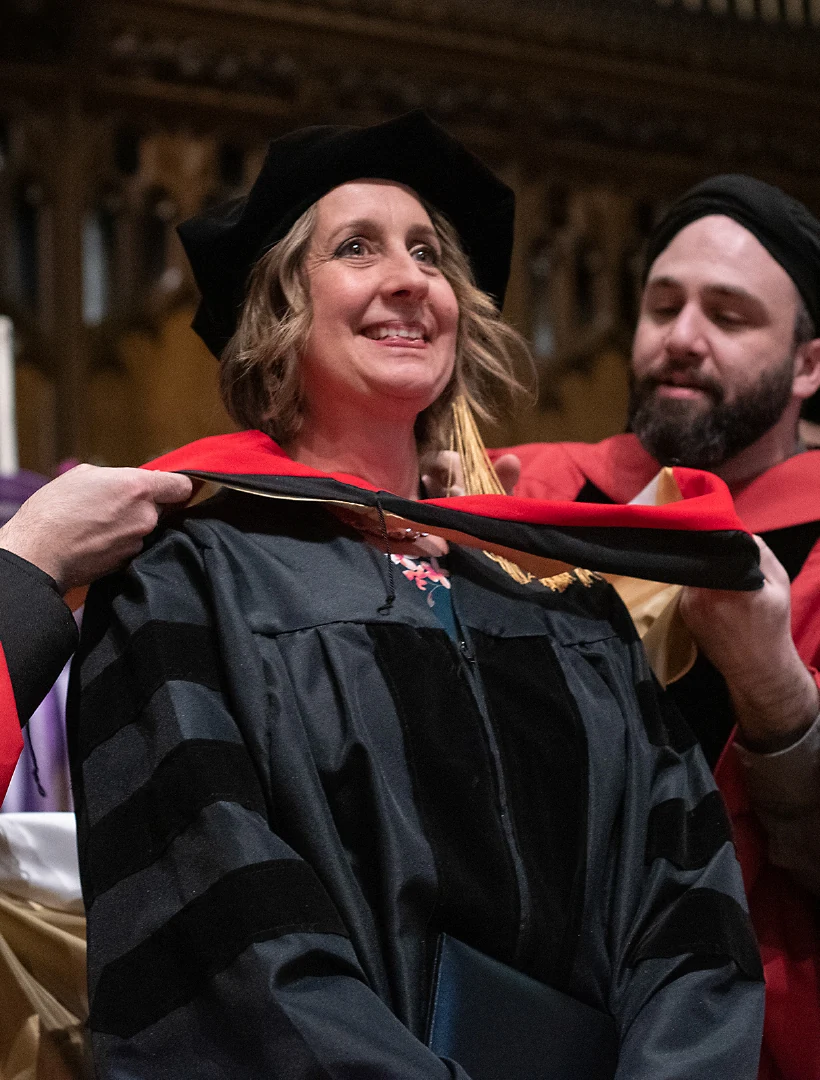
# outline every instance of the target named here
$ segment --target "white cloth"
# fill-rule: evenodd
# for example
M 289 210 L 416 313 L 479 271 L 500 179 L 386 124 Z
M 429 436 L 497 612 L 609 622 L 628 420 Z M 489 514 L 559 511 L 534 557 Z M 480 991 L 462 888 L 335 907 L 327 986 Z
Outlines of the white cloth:
M 78 914 L 83 912 L 76 843 L 76 827 L 74 814 L 67 812 L 23 812 L 0 814 L 0 890 L 17 898 L 32 901 L 63 911 Z

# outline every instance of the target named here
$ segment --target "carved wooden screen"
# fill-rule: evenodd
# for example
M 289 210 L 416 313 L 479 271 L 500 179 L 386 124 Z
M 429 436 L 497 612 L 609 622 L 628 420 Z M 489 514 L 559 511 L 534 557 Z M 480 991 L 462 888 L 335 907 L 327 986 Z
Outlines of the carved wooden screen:
M 215 363 L 188 328 L 196 294 L 173 227 L 183 218 L 248 188 L 269 138 L 306 123 L 372 123 L 421 105 L 495 167 L 516 190 L 519 205 L 514 262 L 506 313 L 533 341 L 540 380 L 538 407 L 495 431 L 497 440 L 601 437 L 623 423 L 628 345 L 636 309 L 642 240 L 664 206 L 688 185 L 713 172 L 748 171 L 782 185 L 817 209 L 820 205 L 817 155 L 820 97 L 816 76 L 820 0 L 303 0 L 84 0 L 5 0 L 16 14 L 0 39 L 0 309 L 13 315 L 17 329 L 21 459 L 44 472 L 71 453 L 110 463 L 135 463 L 185 440 L 229 426 L 215 392 Z
M 820 26 L 820 2 L 816 0 L 652 0 L 659 6 L 666 9 L 678 7 L 688 11 L 703 13 L 751 21 L 758 20 L 771 24 L 783 24 L 794 27 L 813 26 Z

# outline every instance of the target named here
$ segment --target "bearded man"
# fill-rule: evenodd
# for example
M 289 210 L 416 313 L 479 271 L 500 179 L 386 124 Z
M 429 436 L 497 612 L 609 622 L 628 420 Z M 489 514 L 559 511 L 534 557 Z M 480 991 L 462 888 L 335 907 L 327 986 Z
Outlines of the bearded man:
M 775 188 L 747 176 L 719 176 L 694 187 L 669 212 L 649 239 L 646 276 L 631 361 L 630 432 L 595 444 L 534 444 L 513 449 L 522 466 L 516 495 L 597 502 L 630 502 L 665 464 L 711 469 L 727 482 L 746 527 L 761 536 L 761 565 L 767 581 L 758 594 L 684 590 L 680 610 L 703 655 L 690 676 L 671 688 L 709 758 L 731 814 L 752 915 L 760 942 L 767 978 L 767 1011 L 760 1080 L 818 1080 L 820 1076 L 820 964 L 815 897 L 820 894 L 820 729 L 817 667 L 820 659 L 820 450 L 806 451 L 797 437 L 801 406 L 820 388 L 820 223 L 803 206 Z M 519 463 L 508 455 L 497 460 L 508 490 Z

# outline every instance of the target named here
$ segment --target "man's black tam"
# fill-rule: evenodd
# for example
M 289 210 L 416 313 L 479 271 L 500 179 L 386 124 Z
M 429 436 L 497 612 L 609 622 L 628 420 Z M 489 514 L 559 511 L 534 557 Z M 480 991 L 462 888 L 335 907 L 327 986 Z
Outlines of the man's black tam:
M 721 215 L 732 218 L 754 235 L 792 279 L 804 302 L 815 328 L 820 328 L 820 223 L 805 206 L 776 187 L 742 174 L 729 174 L 713 177 L 693 187 L 671 208 L 649 238 L 646 255 L 646 275 L 656 259 L 682 229 L 691 223 L 706 216 Z
M 369 128 L 319 126 L 302 129 L 271 141 L 261 171 L 248 195 L 181 224 L 178 231 L 203 298 L 192 325 L 217 358 L 235 331 L 250 273 L 255 263 L 283 237 L 310 206 L 334 188 L 346 182 L 367 178 L 391 180 L 408 186 L 451 221 L 470 260 L 477 284 L 501 305 L 508 280 L 513 239 L 514 193 L 469 151 L 420 110 Z

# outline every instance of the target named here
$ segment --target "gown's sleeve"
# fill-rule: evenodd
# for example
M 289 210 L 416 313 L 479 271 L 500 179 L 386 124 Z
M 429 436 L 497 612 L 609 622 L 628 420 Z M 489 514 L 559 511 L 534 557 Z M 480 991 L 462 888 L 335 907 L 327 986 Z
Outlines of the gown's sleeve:
M 90 1020 L 98 1079 L 260 1080 L 264 1077 L 402 1080 L 468 1080 L 461 1069 L 435 1056 L 399 1022 L 366 982 L 344 924 L 315 870 L 278 836 L 265 771 L 248 745 L 265 734 L 247 729 L 247 695 L 259 691 L 267 708 L 258 655 L 250 648 L 238 671 L 226 672 L 219 606 L 212 603 L 201 547 L 186 534 L 168 532 L 125 573 L 94 586 L 87 602 L 81 643 L 70 690 L 70 738 L 81 869 L 88 920 Z
M 720 1077 L 729 1080 L 753 1080 L 757 1073 L 764 1004 L 763 972 L 724 805 L 695 738 L 651 674 L 642 650 L 636 641 L 632 647 L 634 693 L 641 718 L 627 767 L 634 781 L 626 785 L 623 819 L 621 872 L 633 878 L 632 895 L 624 910 L 612 915 L 616 955 L 610 1002 L 622 1036 L 617 1080 L 694 1080 Z M 622 896 L 629 896 L 629 883 L 621 882 Z
M 78 631 L 71 612 L 61 597 L 55 581 L 34 565 L 10 552 L 0 549 L 0 803 L 2 801 L 22 747 L 21 729 L 53 685 L 76 646 Z
M 791 872 L 795 880 L 816 896 L 820 896 L 820 716 L 796 743 L 784 750 L 768 754 L 753 753 L 736 741 L 733 748 L 743 768 L 750 801 L 768 836 L 768 857 L 771 863 Z

